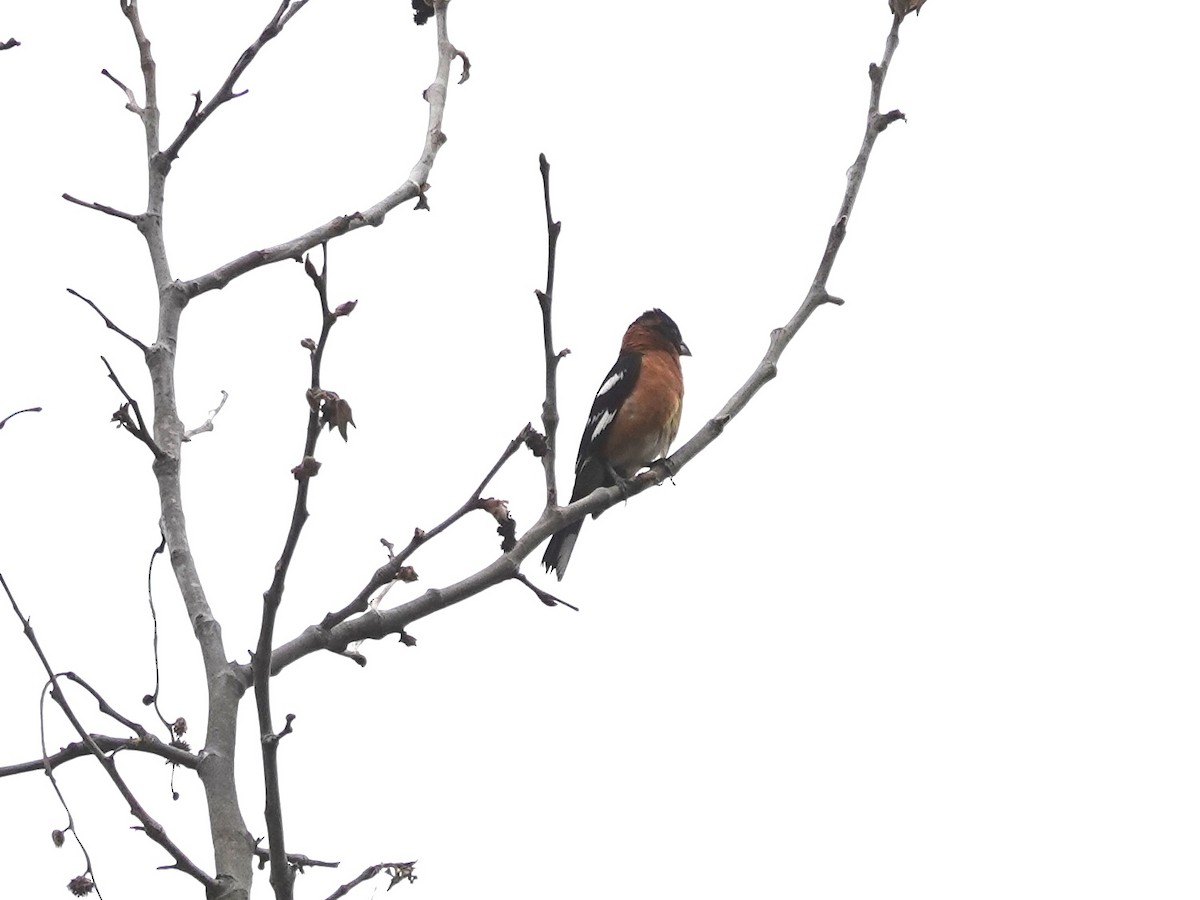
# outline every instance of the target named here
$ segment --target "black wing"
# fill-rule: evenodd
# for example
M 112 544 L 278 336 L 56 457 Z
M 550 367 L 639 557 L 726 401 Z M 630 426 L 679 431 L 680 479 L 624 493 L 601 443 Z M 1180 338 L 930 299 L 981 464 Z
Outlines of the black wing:
M 574 471 L 578 474 L 589 457 L 603 448 L 607 430 L 611 425 L 618 411 L 630 394 L 639 374 L 642 358 L 638 351 L 623 351 L 597 391 L 581 440 Z

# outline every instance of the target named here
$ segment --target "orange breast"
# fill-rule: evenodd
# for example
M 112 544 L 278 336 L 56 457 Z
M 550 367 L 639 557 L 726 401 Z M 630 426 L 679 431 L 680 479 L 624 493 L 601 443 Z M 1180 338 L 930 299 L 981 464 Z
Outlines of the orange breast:
M 615 470 L 626 479 L 650 463 L 666 454 L 678 431 L 682 406 L 682 380 L 677 361 L 652 354 L 643 359 L 636 389 L 622 405 L 611 427 L 611 434 L 606 446 L 610 449 L 609 461 Z

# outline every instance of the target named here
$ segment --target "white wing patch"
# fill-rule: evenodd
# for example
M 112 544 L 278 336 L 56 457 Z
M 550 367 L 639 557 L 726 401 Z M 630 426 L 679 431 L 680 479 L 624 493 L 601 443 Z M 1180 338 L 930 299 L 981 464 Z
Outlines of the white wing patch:
M 599 436 L 615 418 L 616 410 L 605 410 L 598 418 L 596 425 L 591 434 L 590 441 L 595 442 Z M 621 376 L 619 375 L 608 381 L 612 382 L 621 378 Z M 606 381 L 606 386 L 601 388 L 601 393 L 610 385 Z
M 599 398 L 609 391 L 625 378 L 626 372 L 622 370 L 611 375 L 601 386 L 597 392 L 596 397 Z

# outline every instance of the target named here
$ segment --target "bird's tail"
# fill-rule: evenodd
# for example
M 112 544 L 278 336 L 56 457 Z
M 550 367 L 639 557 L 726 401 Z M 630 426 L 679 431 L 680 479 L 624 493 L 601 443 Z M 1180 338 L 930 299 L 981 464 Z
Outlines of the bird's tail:
M 553 535 L 549 542 L 542 561 L 547 571 L 555 570 L 557 579 L 561 581 L 564 575 L 583 523 L 581 519 L 565 527 Z M 577 472 L 570 502 L 572 503 L 591 494 L 594 490 L 611 482 L 603 465 L 593 458 L 585 461 Z
M 561 581 L 564 575 L 580 531 L 584 521 L 580 520 L 567 526 L 553 535 L 548 544 L 547 549 L 543 557 L 542 562 L 547 572 L 555 570 L 557 579 Z

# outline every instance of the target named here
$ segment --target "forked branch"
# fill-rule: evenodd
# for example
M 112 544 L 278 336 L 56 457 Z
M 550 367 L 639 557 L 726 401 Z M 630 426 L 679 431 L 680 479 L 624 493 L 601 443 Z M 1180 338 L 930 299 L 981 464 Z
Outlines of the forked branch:
M 786 325 L 773 331 L 767 353 L 746 382 L 731 396 L 722 409 L 676 452 L 625 485 L 598 489 L 588 496 L 561 508 L 549 503 L 538 521 L 521 536 L 515 546 L 475 573 L 447 587 L 431 589 L 404 603 L 366 616 L 340 621 L 330 627 L 310 628 L 274 651 L 272 671 L 277 672 L 315 650 L 343 651 L 349 643 L 401 633 L 415 621 L 518 576 L 521 563 L 554 532 L 592 513 L 600 512 L 655 485 L 679 471 L 722 433 L 726 424 L 744 408 L 763 385 L 776 376 L 778 361 L 788 344 L 816 308 L 827 303 L 840 304 L 844 301 L 827 293 L 827 283 L 842 242 L 874 142 L 888 123 L 900 117 L 899 113 L 880 115 L 879 104 L 883 84 L 898 42 L 898 31 L 903 17 L 894 17 L 881 63 L 870 67 L 871 91 L 863 145 L 848 174 L 845 193 L 815 275 L 803 302 Z M 557 225 L 552 218 L 547 195 L 546 209 L 551 253 L 557 236 Z M 548 368 L 554 366 L 552 342 L 545 340 Z M 548 167 L 543 165 L 544 185 L 548 195 Z M 550 294 L 539 291 L 539 299 Z

